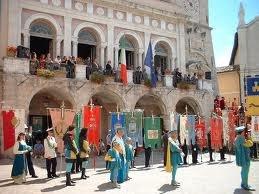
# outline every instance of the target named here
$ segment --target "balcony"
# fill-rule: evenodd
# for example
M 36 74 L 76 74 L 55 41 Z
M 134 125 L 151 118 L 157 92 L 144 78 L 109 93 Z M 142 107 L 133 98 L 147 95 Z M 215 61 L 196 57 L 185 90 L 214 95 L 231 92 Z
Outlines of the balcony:
M 174 82 L 173 75 L 163 75 L 165 76 L 161 76 L 161 77 L 157 83 L 157 87 L 164 87 L 170 89 L 174 89 L 175 87 L 173 85 L 180 89 L 203 90 L 208 90 L 206 91 L 212 92 L 212 80 L 201 79 L 197 80 L 196 84 L 186 83 L 186 82 L 183 84 L 185 87 L 180 86 L 180 84 L 175 84 Z M 9 74 L 16 74 L 31 75 L 30 70 L 30 60 L 21 58 L 9 57 L 5 57 L 4 59 L 3 68 L 3 72 Z M 66 78 L 69 76 L 66 71 L 66 67 L 62 66 L 59 70 L 49 71 L 53 74 L 50 76 L 42 76 L 47 78 L 52 79 L 52 76 L 57 79 L 61 78 L 70 79 L 75 79 L 79 81 L 86 81 L 86 66 L 77 64 L 76 63 L 74 73 L 71 77 L 73 78 Z M 147 85 L 142 80 L 140 84 L 134 84 L 133 77 L 133 70 L 128 70 L 128 85 Z M 115 84 L 115 82 L 120 83 L 114 74 L 113 76 L 104 76 L 105 78 L 105 83 L 111 84 Z

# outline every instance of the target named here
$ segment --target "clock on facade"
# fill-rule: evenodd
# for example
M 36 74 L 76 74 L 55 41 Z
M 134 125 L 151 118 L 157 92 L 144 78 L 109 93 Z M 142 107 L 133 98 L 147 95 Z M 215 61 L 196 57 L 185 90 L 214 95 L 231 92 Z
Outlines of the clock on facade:
M 183 0 L 183 4 L 184 8 L 188 15 L 193 16 L 198 16 L 199 12 L 199 0 Z

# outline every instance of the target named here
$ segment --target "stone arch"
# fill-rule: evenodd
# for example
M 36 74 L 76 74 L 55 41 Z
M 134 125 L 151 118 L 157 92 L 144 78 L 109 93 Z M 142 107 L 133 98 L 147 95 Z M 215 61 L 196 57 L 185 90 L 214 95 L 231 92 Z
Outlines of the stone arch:
M 159 42 L 163 43 L 169 47 L 170 48 L 170 52 L 171 56 L 169 57 L 175 57 L 177 56 L 176 53 L 177 55 L 176 50 L 176 46 L 174 42 L 175 41 L 170 40 L 169 38 L 163 37 L 159 37 L 152 40 L 152 47 L 153 51 L 155 51 L 155 47 Z
M 199 102 L 198 100 L 193 97 L 185 96 L 187 97 L 180 98 L 177 102 L 175 106 L 175 111 L 180 114 L 184 114 L 185 112 L 185 108 L 187 105 L 187 110 L 188 112 L 186 113 L 196 115 L 198 114 L 201 115 L 203 114 L 202 107 Z
M 24 31 L 29 32 L 30 26 L 34 21 L 39 19 L 41 20 L 45 20 L 51 23 L 54 27 L 56 31 L 56 35 L 58 36 L 62 36 L 63 34 L 61 27 L 55 19 L 51 16 L 46 14 L 39 13 L 37 14 L 31 15 L 26 21 L 24 25 Z
M 94 30 L 98 35 L 98 36 L 100 43 L 104 43 L 106 42 L 105 35 L 102 29 L 96 24 L 88 22 L 86 22 L 79 24 L 75 29 L 73 35 L 74 38 L 77 38 L 80 31 L 85 28 L 88 29 Z
M 136 41 L 138 45 L 135 46 L 139 49 L 143 49 L 144 48 L 143 46 L 143 42 L 140 36 L 135 32 L 127 30 L 123 30 L 125 31 L 121 31 L 117 36 L 115 41 L 115 45 L 119 46 L 120 39 L 125 35 L 128 35 L 134 38 Z
M 167 109 L 165 104 L 161 98 L 157 95 L 151 93 L 147 93 L 145 94 L 144 94 L 137 99 L 136 99 L 135 103 L 135 107 L 133 108 L 141 108 L 142 105 L 144 107 L 142 108 L 148 107 L 151 109 L 149 110 L 144 110 L 144 115 L 146 115 L 151 116 L 152 112 L 155 113 L 157 113 L 158 112 L 153 109 L 158 108 L 159 108 L 160 116 L 165 115 L 167 115 Z

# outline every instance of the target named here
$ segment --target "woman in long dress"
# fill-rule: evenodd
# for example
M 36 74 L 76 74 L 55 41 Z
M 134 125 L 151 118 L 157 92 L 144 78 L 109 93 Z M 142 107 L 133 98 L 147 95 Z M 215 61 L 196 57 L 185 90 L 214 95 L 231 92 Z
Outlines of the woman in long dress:
M 27 166 L 25 157 L 25 153 L 31 150 L 32 148 L 26 144 L 25 139 L 25 134 L 26 133 L 22 132 L 18 134 L 17 140 L 13 148 L 13 152 L 15 155 L 12 171 L 11 176 L 14 180 L 14 183 L 19 184 L 26 182 L 25 175 L 26 177 L 26 168 Z

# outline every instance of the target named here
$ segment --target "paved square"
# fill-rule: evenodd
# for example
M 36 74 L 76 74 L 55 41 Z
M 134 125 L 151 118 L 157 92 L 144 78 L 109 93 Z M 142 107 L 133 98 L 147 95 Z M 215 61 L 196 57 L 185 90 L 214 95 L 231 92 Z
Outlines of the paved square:
M 153 156 L 154 165 L 150 168 L 147 169 L 143 168 L 144 160 L 143 154 L 137 158 L 137 168 L 131 169 L 130 174 L 131 180 L 121 184 L 121 189 L 113 189 L 109 181 L 109 172 L 103 168 L 105 164 L 102 157 L 97 158 L 96 162 L 97 166 L 96 170 L 92 169 L 92 162 L 89 166 L 90 169 L 87 169 L 87 174 L 91 177 L 85 180 L 80 180 L 80 174 L 72 174 L 72 178 L 76 181 L 76 187 L 66 187 L 65 185 L 64 168 L 61 177 L 56 179 L 46 179 L 45 160 L 43 159 L 34 159 L 34 164 L 36 172 L 39 178 L 37 179 L 28 178 L 26 184 L 22 185 L 14 185 L 10 175 L 12 164 L 12 160 L 1 160 L 0 171 L 0 194 L 26 194 L 49 193 L 69 193 L 73 192 L 73 194 L 86 193 L 86 194 L 99 193 L 142 194 L 168 193 L 183 194 L 233 194 L 259 193 L 259 191 L 251 192 L 247 192 L 240 189 L 240 169 L 235 165 L 234 156 L 231 156 L 232 162 L 227 161 L 223 162 L 208 163 L 208 156 L 204 153 L 203 158 L 204 163 L 196 165 L 192 165 L 179 168 L 177 175 L 177 179 L 182 185 L 178 188 L 170 186 L 171 174 L 165 172 L 162 166 L 162 152 L 154 152 L 154 158 Z M 252 161 L 249 178 L 251 185 L 259 189 L 259 161 Z M 220 156 L 216 153 L 216 160 Z M 227 157 L 228 161 L 230 158 L 228 155 Z M 57 169 L 59 170 L 59 165 Z

